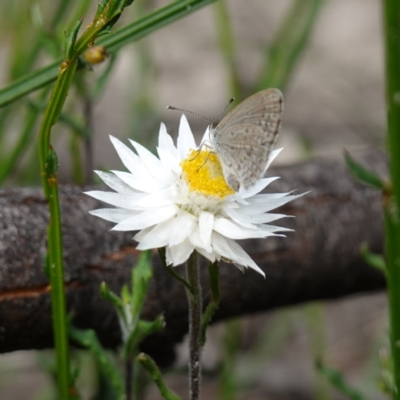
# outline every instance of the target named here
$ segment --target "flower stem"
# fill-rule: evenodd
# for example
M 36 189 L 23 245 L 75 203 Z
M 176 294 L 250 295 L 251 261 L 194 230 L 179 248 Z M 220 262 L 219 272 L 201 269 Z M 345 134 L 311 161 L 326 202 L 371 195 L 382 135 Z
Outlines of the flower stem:
M 192 293 L 186 289 L 189 306 L 189 334 L 190 338 L 189 361 L 189 391 L 191 400 L 199 400 L 200 398 L 201 361 L 201 345 L 202 311 L 202 298 L 200 281 L 198 263 L 198 254 L 194 251 L 187 261 L 186 270 L 187 279 L 192 289 Z
M 132 358 L 128 358 L 125 362 L 125 399 L 128 400 L 132 400 L 133 389 L 132 385 L 133 373 L 133 362 Z
M 400 285 L 400 162 L 400 101 L 399 97 L 400 89 L 400 55 L 399 46 L 400 24 L 400 5 L 398 0 L 385 0 L 383 4 L 383 10 L 385 33 L 386 57 L 386 91 L 388 114 L 388 135 L 390 167 L 392 186 L 392 193 L 384 194 L 386 237 L 386 253 L 387 277 L 390 323 L 390 337 L 393 365 L 393 399 L 400 400 L 400 348 L 398 344 L 400 340 L 400 293 L 399 289 Z

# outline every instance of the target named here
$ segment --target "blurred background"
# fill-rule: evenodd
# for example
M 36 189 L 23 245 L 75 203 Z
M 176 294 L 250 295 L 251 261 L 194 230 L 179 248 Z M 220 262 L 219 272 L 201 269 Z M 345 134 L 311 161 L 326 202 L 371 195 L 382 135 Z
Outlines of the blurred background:
M 382 148 L 385 130 L 383 43 L 381 21 L 381 3 L 375 0 L 221 0 L 118 50 L 102 64 L 80 73 L 70 94 L 61 119 L 54 129 L 53 141 L 60 160 L 60 183 L 91 184 L 93 168 L 121 168 L 120 163 L 108 139 L 109 133 L 125 141 L 128 136 L 154 149 L 160 123 L 165 122 L 170 135 L 176 136 L 180 113 L 166 110 L 167 104 L 187 109 L 211 118 L 219 117 L 232 95 L 236 98 L 235 104 L 254 92 L 270 86 L 278 86 L 284 89 L 285 107 L 279 144 L 285 148 L 276 163 L 295 163 L 315 157 L 342 157 L 343 148 L 356 152 L 367 147 Z M 328 364 L 341 369 L 347 380 L 367 393 L 370 399 L 381 399 L 376 388 L 379 372 L 379 354 L 384 354 L 386 331 L 386 300 L 383 294 L 357 296 L 329 303 L 313 304 L 240 319 L 213 326 L 205 351 L 204 398 L 227 399 L 341 399 L 314 367 L 315 358 L 323 357 Z M 62 1 L 3 0 L 0 5 L 0 89 L 20 77 L 59 59 L 62 53 L 62 36 L 79 17 L 84 17 L 83 27 L 91 22 L 97 2 L 80 0 Z M 40 185 L 37 151 L 37 130 L 51 85 L 0 110 L 0 182 L 3 186 Z M 0 399 L 54 399 L 49 352 L 17 352 L 0 356 Z M 96 384 L 96 365 L 87 353 L 80 351 L 75 356 L 81 359 L 82 373 L 80 384 L 87 399 L 92 398 Z M 124 13 L 114 31 L 170 2 L 137 0 Z M 184 343 L 176 367 L 168 374 L 171 385 L 178 393 L 186 394 L 186 356 Z M 191 114 L 188 119 L 194 132 L 201 138 L 207 123 Z M 150 383 L 145 399 L 159 399 L 159 394 Z

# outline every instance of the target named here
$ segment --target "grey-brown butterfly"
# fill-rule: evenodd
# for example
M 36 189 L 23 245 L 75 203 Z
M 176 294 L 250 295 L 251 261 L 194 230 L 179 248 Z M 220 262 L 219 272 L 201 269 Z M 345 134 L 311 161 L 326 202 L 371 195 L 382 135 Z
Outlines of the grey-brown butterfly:
M 269 89 L 258 92 L 246 99 L 225 116 L 221 121 L 210 125 L 211 141 L 213 150 L 217 155 L 221 163 L 225 180 L 233 190 L 239 191 L 240 187 L 247 189 L 255 184 L 265 171 L 271 151 L 278 137 L 283 107 L 283 97 L 281 91 L 277 89 Z
M 258 179 L 262 176 L 266 169 L 270 153 L 278 137 L 283 107 L 283 97 L 280 89 L 268 89 L 259 92 L 246 99 L 225 116 L 221 121 L 211 122 L 210 129 L 212 151 L 216 153 L 221 163 L 224 177 L 228 185 L 237 192 L 241 187 L 247 189 L 254 185 Z M 167 108 L 189 112 L 204 118 L 199 114 L 169 106 Z

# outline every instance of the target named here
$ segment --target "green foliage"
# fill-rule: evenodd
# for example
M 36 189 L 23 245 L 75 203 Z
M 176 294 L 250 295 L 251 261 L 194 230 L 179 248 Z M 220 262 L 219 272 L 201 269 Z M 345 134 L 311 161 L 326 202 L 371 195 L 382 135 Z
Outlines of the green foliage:
M 140 353 L 137 357 L 138 362 L 140 362 L 143 367 L 148 371 L 152 378 L 152 379 L 156 384 L 158 388 L 163 399 L 168 400 L 181 400 L 181 398 L 168 388 L 163 379 L 161 373 L 156 364 L 151 357 L 144 353 Z
M 55 292 L 53 298 L 53 317 L 56 322 L 56 341 L 59 355 L 64 361 L 64 365 L 58 368 L 58 374 L 64 374 L 64 390 L 75 382 L 79 369 L 71 369 L 66 362 L 69 356 L 65 331 L 65 300 L 62 296 L 64 288 L 62 263 L 61 226 L 58 204 L 57 181 L 48 179 L 56 177 L 58 164 L 57 155 L 50 146 L 50 131 L 57 122 L 67 127 L 71 133 L 72 153 L 78 153 L 80 141 L 89 140 L 92 133 L 85 122 L 64 106 L 68 94 L 77 103 L 83 99 L 93 102 L 97 100 L 106 87 L 113 72 L 119 51 L 125 46 L 146 36 L 211 3 L 216 0 L 177 0 L 119 28 L 114 27 L 125 7 L 132 4 L 133 0 L 103 0 L 99 2 L 93 21 L 88 25 L 84 25 L 86 31 L 78 38 L 82 20 L 93 1 L 84 0 L 77 2 L 59 1 L 54 7 L 54 13 L 48 22 L 48 14 L 42 16 L 38 7 L 32 9 L 32 17 L 37 33 L 29 49 L 12 49 L 9 75 L 12 81 L 8 86 L 0 90 L 0 131 L 0 142 L 4 139 L 8 121 L 13 114 L 24 116 L 21 131 L 13 150 L 2 155 L 0 169 L 0 183 L 5 180 L 33 142 L 37 119 L 44 114 L 41 130 L 40 147 L 44 183 L 46 195 L 53 199 L 51 205 L 53 225 L 49 227 L 49 240 L 50 254 L 44 263 L 46 272 L 53 280 L 51 285 Z M 261 88 L 272 86 L 285 87 L 304 51 L 323 1 L 319 0 L 298 0 L 293 3 L 272 45 L 265 49 L 265 65 L 260 69 L 264 72 L 254 86 Z M 124 336 L 123 356 L 130 359 L 137 350 L 138 343 L 148 335 L 163 328 L 165 322 L 161 315 L 153 321 L 145 321 L 140 318 L 151 275 L 150 252 L 144 252 L 132 272 L 131 286 L 124 286 L 119 297 L 110 290 L 105 282 L 101 286 L 101 293 L 116 309 Z M 91 352 L 99 364 L 99 378 L 100 386 L 94 399 L 99 400 L 121 398 L 124 390 L 121 374 L 99 342 L 94 331 L 84 331 L 70 327 L 70 337 Z M 215 4 L 217 29 L 221 53 L 225 60 L 228 72 L 231 91 L 236 97 L 244 96 L 241 90 L 243 86 L 237 69 L 233 26 L 229 18 L 229 2 L 220 0 Z M 93 44 L 105 46 L 109 55 L 108 62 L 93 88 L 85 86 L 87 66 L 79 58 Z M 210 265 L 211 300 L 203 316 L 202 333 L 204 343 L 206 329 L 219 305 L 218 267 L 214 264 Z M 168 390 L 155 363 L 147 355 L 139 355 L 138 360 L 150 373 L 166 399 L 178 400 L 178 396 Z M 228 357 L 233 363 L 225 372 L 233 372 L 236 352 L 239 346 L 233 331 L 226 344 Z M 280 328 L 269 334 L 278 338 L 268 338 L 270 352 L 276 351 L 276 343 L 287 337 Z M 51 60 L 47 66 L 31 72 L 43 55 L 43 51 Z M 176 273 L 176 269 L 166 266 L 167 270 L 184 284 L 189 291 L 193 292 L 185 278 Z M 226 375 L 226 388 L 233 388 L 232 395 L 237 388 L 234 375 Z M 62 50 L 59 34 L 64 31 L 70 32 L 65 39 L 64 60 L 60 59 Z M 77 155 L 74 162 L 77 181 L 82 166 Z M 47 90 L 54 81 L 55 85 L 50 101 Z M 34 91 L 45 88 L 37 96 L 25 97 Z M 57 368 L 53 364 L 52 373 L 56 380 Z M 75 84 L 78 88 L 77 95 L 70 90 Z M 77 81 L 76 71 L 79 71 L 81 81 Z M 15 102 L 24 96 L 24 102 Z M 165 262 L 165 253 L 161 258 Z M 55 264 L 62 268 L 55 269 Z
M 94 330 L 83 330 L 75 328 L 70 323 L 69 330 L 70 338 L 77 343 L 90 351 L 96 359 L 102 371 L 104 377 L 110 382 L 114 392 L 118 396 L 113 398 L 124 400 L 124 384 L 120 373 L 106 352 L 101 345 Z
M 78 33 L 83 21 L 82 19 L 79 19 L 73 27 L 70 33 L 66 34 L 65 46 L 64 57 L 65 60 L 69 60 L 73 58 L 74 54 L 74 49 L 77 38 Z
M 384 190 L 388 185 L 377 175 L 360 164 L 355 161 L 347 151 L 345 150 L 344 155 L 347 167 L 352 174 L 359 180 L 365 184 L 375 189 L 380 190 Z
M 366 262 L 371 266 L 383 272 L 387 271 L 386 270 L 386 266 L 385 261 L 383 256 L 378 254 L 375 254 L 371 252 L 367 243 L 362 244 L 362 245 L 360 250 L 363 257 Z
M 255 91 L 262 90 L 271 87 L 285 88 L 293 74 L 294 68 L 298 65 L 300 58 L 304 52 L 321 7 L 326 2 L 323 0 L 295 0 L 292 5 L 274 41 L 268 48 L 266 52 L 267 58 L 266 62 L 268 66 L 261 69 L 264 73 L 260 78 Z
M 154 332 L 161 330 L 165 324 L 163 316 L 159 316 L 153 321 L 141 321 L 140 317 L 146 296 L 149 284 L 152 277 L 151 260 L 151 251 L 144 251 L 140 256 L 136 265 L 132 270 L 132 274 L 131 289 L 126 284 L 122 288 L 120 297 L 113 293 L 104 281 L 101 285 L 101 294 L 104 298 L 112 303 L 116 310 L 119 320 L 123 338 L 123 355 L 125 359 L 130 359 L 136 351 L 138 344 L 147 336 Z
M 368 400 L 361 392 L 347 384 L 343 377 L 342 373 L 338 370 L 328 367 L 323 364 L 321 360 L 316 361 L 316 366 L 320 373 L 338 390 L 352 400 Z
M 155 11 L 133 23 L 128 25 L 112 34 L 107 36 L 96 42 L 97 45 L 104 46 L 111 55 L 122 47 L 147 35 L 187 15 L 192 13 L 205 6 L 217 0 L 177 0 L 166 6 Z M 60 60 L 55 63 L 41 69 L 23 77 L 13 82 L 7 87 L 0 90 L 0 107 L 3 107 L 19 98 L 45 86 L 52 82 L 56 79 Z M 85 50 L 92 37 L 87 38 L 87 33 L 84 40 L 76 43 L 75 51 L 80 54 Z M 106 29 L 107 25 L 105 20 L 102 28 L 95 31 L 95 35 L 103 29 Z

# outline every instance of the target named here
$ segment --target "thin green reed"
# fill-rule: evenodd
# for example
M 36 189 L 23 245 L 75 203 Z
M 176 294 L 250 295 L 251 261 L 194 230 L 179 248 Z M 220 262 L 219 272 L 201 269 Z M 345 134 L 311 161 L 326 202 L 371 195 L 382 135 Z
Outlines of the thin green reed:
M 220 0 L 213 6 L 214 10 L 218 42 L 221 54 L 224 58 L 227 74 L 227 82 L 229 86 L 230 95 L 234 97 L 238 104 L 243 98 L 243 94 L 241 89 L 241 85 L 236 56 L 236 46 L 234 32 L 226 0 Z
M 58 76 L 49 101 L 45 110 L 39 133 L 39 155 L 43 187 L 46 199 L 49 203 L 50 215 L 50 221 L 48 229 L 48 248 L 47 269 L 51 284 L 52 310 L 57 363 L 57 374 L 60 399 L 65 400 L 75 397 L 70 371 L 69 349 L 64 282 L 63 251 L 62 242 L 60 205 L 59 205 L 57 172 L 58 166 L 57 156 L 51 145 L 51 131 L 53 126 L 59 119 L 68 93 L 78 66 L 79 57 L 87 48 L 93 44 L 99 34 L 109 30 L 122 12 L 125 6 L 130 5 L 133 1 L 126 0 L 112 1 L 105 0 L 99 3 L 95 18 L 78 40 L 77 37 L 82 20 L 76 23 L 66 40 L 64 59 L 57 68 Z M 216 0 L 185 0 L 175 2 L 151 14 L 133 30 L 121 30 L 123 34 L 117 35 L 118 40 L 108 42 L 109 46 L 114 46 L 114 50 L 118 49 L 124 44 L 132 40 L 132 36 L 141 37 L 211 2 Z M 10 94 L 9 88 L 11 87 L 11 96 L 7 100 L 12 101 L 34 89 L 37 75 L 33 74 L 27 79 L 22 79 L 16 86 L 12 85 L 1 92 Z M 44 69 L 50 72 L 53 67 Z
M 51 286 L 52 310 L 53 319 L 54 337 L 56 352 L 58 386 L 60 398 L 64 400 L 71 398 L 70 394 L 73 393 L 70 371 L 69 349 L 64 282 L 63 251 L 62 242 L 60 207 L 59 203 L 57 171 L 58 167 L 57 156 L 51 146 L 51 128 L 57 122 L 62 110 L 78 65 L 78 58 L 94 41 L 99 33 L 105 29 L 120 15 L 125 6 L 125 1 L 113 2 L 100 2 L 94 20 L 77 41 L 77 36 L 82 20 L 75 25 L 66 40 L 64 58 L 59 67 L 58 77 L 43 117 L 39 132 L 39 155 L 44 193 L 50 207 L 50 222 L 48 228 L 48 270 Z
M 256 90 L 261 90 L 270 87 L 277 87 L 283 90 L 288 83 L 293 71 L 304 52 L 320 11 L 321 7 L 325 2 L 325 0 L 295 0 L 279 30 L 274 40 L 268 47 L 266 54 L 266 67 L 261 70 L 266 72 L 261 75 L 259 82 L 256 86 Z
M 217 0 L 180 0 L 172 2 L 166 6 L 158 9 L 155 11 L 109 35 L 100 38 L 95 44 L 106 47 L 108 52 L 112 54 L 116 52 L 122 47 L 151 33 L 162 27 L 170 24 L 181 18 L 194 12 L 207 5 L 215 2 Z M 37 71 L 22 77 L 6 87 L 0 90 L 0 108 L 30 93 L 47 85 L 55 80 L 58 75 L 58 68 L 60 60 Z
M 394 373 L 393 399 L 400 400 L 400 271 L 400 220 L 399 216 L 400 210 L 400 2 L 396 0 L 384 0 L 383 11 L 385 34 L 386 64 L 386 93 L 388 116 L 388 139 L 390 171 L 392 187 L 390 193 L 384 193 L 384 208 L 386 232 L 386 273 L 388 289 L 390 325 L 390 336 Z

